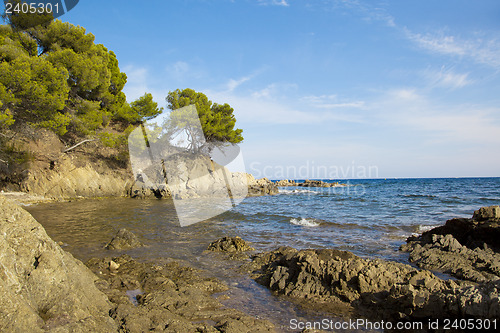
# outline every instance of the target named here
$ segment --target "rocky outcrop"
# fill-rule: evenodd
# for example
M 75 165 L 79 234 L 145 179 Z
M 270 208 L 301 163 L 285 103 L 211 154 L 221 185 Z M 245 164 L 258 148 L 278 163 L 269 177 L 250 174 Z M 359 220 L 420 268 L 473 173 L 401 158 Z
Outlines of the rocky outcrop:
M 247 196 L 278 194 L 277 186 L 266 178 L 256 180 L 251 174 L 237 172 L 231 172 L 225 167 L 218 164 L 207 157 L 186 153 L 180 153 L 172 156 L 162 164 L 159 162 L 154 165 L 150 165 L 137 171 L 136 180 L 130 191 L 131 197 L 138 198 L 170 198 L 181 199 L 225 197 L 243 198 Z
M 12 133 L 12 146 L 24 154 L 24 161 L 11 165 L 7 168 L 0 168 L 0 189 L 9 192 L 24 192 L 34 196 L 38 196 L 50 199 L 63 200 L 81 197 L 89 198 L 96 197 L 111 197 L 126 196 L 133 182 L 131 170 L 127 167 L 128 159 L 117 149 L 104 146 L 97 140 L 84 140 L 82 144 L 73 149 L 68 150 L 59 137 L 49 130 L 20 125 L 18 134 Z
M 280 180 L 275 182 L 276 186 L 290 186 L 311 187 L 336 187 L 347 186 L 344 184 L 342 184 L 338 182 L 334 182 L 332 183 L 326 182 L 319 180 L 311 180 L 307 179 L 302 182 L 297 182 L 293 180 L 283 179 L 285 180 Z
M 330 183 L 319 180 L 308 180 L 308 179 L 301 183 L 297 183 L 297 186 L 306 187 L 333 187 L 346 186 L 343 184 L 338 183 L 340 182 Z
M 478 282 L 500 279 L 500 209 L 497 205 L 490 207 L 483 207 L 475 212 L 472 219 L 458 218 L 447 221 L 445 225 L 428 231 L 419 236 L 408 238 L 407 243 L 401 246 L 402 250 L 410 253 L 410 261 L 423 268 L 444 272 L 452 275 L 458 278 Z
M 297 183 L 293 180 L 284 179 L 275 182 L 276 186 L 297 186 Z
M 379 318 L 412 320 L 422 318 L 460 318 L 464 317 L 495 318 L 500 315 L 500 280 L 477 285 L 471 283 L 448 280 L 442 280 L 426 270 L 419 270 L 407 265 L 377 259 L 373 260 L 362 259 L 348 252 L 328 249 L 322 250 L 297 250 L 287 247 L 255 256 L 252 263 L 244 265 L 243 268 L 253 273 L 253 277 L 259 282 L 279 294 L 286 295 L 300 302 L 305 301 L 323 304 L 345 302 L 346 306 L 352 305 L 358 313 L 371 317 Z
M 105 245 L 105 248 L 109 250 L 122 250 L 135 248 L 145 246 L 139 240 L 136 235 L 124 228 L 121 228 L 108 244 Z
M 209 245 L 207 249 L 208 251 L 223 252 L 238 252 L 251 251 L 255 250 L 246 242 L 240 237 L 236 236 L 237 237 L 224 237 L 213 242 Z
M 142 332 L 156 330 L 164 330 L 172 332 L 274 332 L 273 325 L 267 321 L 256 319 L 233 309 L 226 308 L 210 294 L 226 291 L 227 286 L 215 278 L 204 277 L 203 272 L 188 267 L 184 267 L 175 262 L 159 263 L 139 263 L 127 255 L 112 258 L 93 258 L 86 263 L 102 280 L 99 287 L 106 294 L 115 305 L 110 314 L 120 325 L 120 331 L 127 332 Z
M 95 275 L 79 261 L 63 250 L 48 236 L 42 226 L 28 213 L 7 199 L 0 197 L 0 314 L 0 332 L 41 332 L 46 330 L 61 332 L 81 331 L 108 332 L 116 331 L 116 324 L 108 315 L 111 305 L 106 296 L 96 288 L 94 283 L 97 279 Z
M 32 194 L 40 195 L 47 198 L 51 198 L 61 200 L 82 197 L 88 198 L 99 197 L 114 197 L 127 196 L 129 189 L 132 184 L 132 180 L 131 176 L 123 171 L 117 171 L 104 166 L 105 162 L 100 162 L 93 164 L 82 163 L 71 155 L 60 157 L 55 163 L 47 163 L 46 167 L 40 168 L 33 168 L 27 171 L 27 176 L 21 186 L 21 191 Z
M 249 197 L 250 196 L 269 195 L 278 194 L 279 192 L 276 184 L 271 181 L 267 178 L 256 179 L 251 175 L 247 173 L 248 193 Z

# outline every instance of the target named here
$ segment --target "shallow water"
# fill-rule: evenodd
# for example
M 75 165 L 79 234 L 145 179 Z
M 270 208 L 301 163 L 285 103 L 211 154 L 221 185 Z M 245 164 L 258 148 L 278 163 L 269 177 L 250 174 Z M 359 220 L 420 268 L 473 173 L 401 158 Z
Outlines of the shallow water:
M 195 267 L 208 270 L 231 286 L 230 297 L 224 304 L 235 307 L 253 315 L 269 319 L 280 325 L 287 325 L 290 318 L 314 319 L 315 315 L 300 310 L 285 300 L 271 296 L 269 291 L 236 271 L 237 263 L 225 260 L 218 254 L 202 253 L 212 241 L 223 236 L 239 236 L 248 241 L 259 251 L 271 250 L 283 245 L 299 248 L 334 248 L 351 251 L 360 256 L 381 258 L 406 262 L 407 255 L 398 251 L 399 247 L 410 234 L 422 232 L 443 223 L 451 217 L 470 217 L 479 206 L 500 205 L 500 178 L 469 178 L 465 179 L 402 179 L 346 181 L 349 186 L 330 188 L 307 188 L 293 187 L 281 188 L 279 195 L 248 198 L 232 210 L 209 220 L 180 228 L 172 201 L 121 199 L 86 200 L 63 203 L 38 204 L 27 208 L 44 227 L 53 239 L 64 243 L 63 247 L 82 261 L 95 256 L 114 255 L 102 248 L 120 228 L 126 228 L 135 233 L 148 246 L 126 252 L 145 261 L 165 257 L 181 260 Z

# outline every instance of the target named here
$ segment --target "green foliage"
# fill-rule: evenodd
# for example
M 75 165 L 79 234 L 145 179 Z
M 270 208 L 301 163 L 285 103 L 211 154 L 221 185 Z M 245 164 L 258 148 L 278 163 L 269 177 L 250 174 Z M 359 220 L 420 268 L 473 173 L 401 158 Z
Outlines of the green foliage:
M 143 119 L 149 120 L 153 118 L 162 113 L 163 108 L 158 108 L 158 104 L 153 101 L 153 97 L 151 93 L 147 93 L 138 99 L 130 104 L 132 109 L 139 116 Z
M 3 14 L 2 17 L 5 21 L 6 19 L 12 27 L 17 30 L 26 30 L 33 27 L 50 23 L 53 19 L 53 13 L 34 13 L 13 10 L 11 15 Z M 29 4 L 29 1 L 15 0 L 6 0 L 4 4 L 9 3 L 13 4 L 12 8 L 16 8 L 16 5 L 20 5 L 24 2 Z M 36 9 L 36 3 L 33 2 L 33 4 Z
M 145 119 L 148 120 L 153 118 L 162 113 L 163 109 L 158 107 L 158 103 L 154 102 L 152 94 L 146 93 L 138 99 L 129 104 L 125 102 L 115 115 L 115 119 L 120 119 L 132 124 L 137 124 L 141 122 Z
M 9 92 L 6 89 L 4 85 L 0 83 L 0 129 L 1 131 L 2 127 L 7 127 L 12 125 L 15 121 L 12 114 L 6 105 L 5 107 L 4 104 L 8 104 L 12 102 L 14 99 L 13 95 Z
M 243 141 L 242 129 L 235 129 L 236 120 L 233 113 L 234 109 L 227 104 L 222 104 L 212 103 L 205 94 L 198 92 L 188 88 L 181 91 L 178 89 L 169 93 L 166 99 L 168 103 L 168 109 L 175 110 L 191 105 L 195 105 L 196 107 L 205 139 L 209 143 L 216 143 L 218 142 L 235 144 Z
M 122 91 L 128 77 L 119 70 L 117 56 L 100 44 L 94 44 L 94 36 L 86 32 L 84 28 L 57 20 L 34 26 L 30 16 L 16 15 L 6 16 L 9 25 L 0 25 L 0 124 L 7 126 L 18 120 L 35 126 L 48 128 L 60 135 L 70 132 L 79 136 L 93 135 L 103 129 L 113 119 L 127 123 L 138 123 L 144 118 L 152 117 L 161 111 L 153 101 L 150 94 L 142 97 L 136 107 L 131 107 L 126 102 L 125 95 Z

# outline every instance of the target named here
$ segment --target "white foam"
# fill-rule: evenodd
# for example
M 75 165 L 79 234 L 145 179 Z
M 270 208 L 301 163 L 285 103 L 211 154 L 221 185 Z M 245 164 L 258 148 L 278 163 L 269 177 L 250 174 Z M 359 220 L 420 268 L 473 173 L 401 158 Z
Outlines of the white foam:
M 436 225 L 420 225 L 419 224 L 417 232 L 422 233 L 430 230 L 436 227 Z
M 310 190 L 304 189 L 297 189 L 291 190 L 283 189 L 279 189 L 279 193 L 282 194 L 294 194 L 311 193 L 316 194 L 319 192 Z
M 320 225 L 320 223 L 315 221 L 312 219 L 308 219 L 302 218 L 300 219 L 292 218 L 290 221 L 291 224 L 297 225 L 309 227 L 316 227 Z

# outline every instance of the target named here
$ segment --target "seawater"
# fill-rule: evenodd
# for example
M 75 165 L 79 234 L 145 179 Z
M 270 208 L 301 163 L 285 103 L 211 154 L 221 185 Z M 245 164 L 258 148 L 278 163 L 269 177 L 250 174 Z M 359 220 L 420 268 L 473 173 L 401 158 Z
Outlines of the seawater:
M 140 237 L 148 246 L 126 252 L 142 260 L 153 260 L 164 257 L 173 258 L 195 267 L 209 270 L 232 287 L 230 291 L 231 299 L 224 302 L 256 316 L 267 318 L 284 325 L 289 318 L 305 318 L 310 320 L 312 315 L 296 308 L 285 300 L 273 297 L 267 290 L 237 272 L 237 263 L 225 260 L 221 256 L 204 252 L 210 242 L 220 237 L 237 235 L 250 242 L 259 251 L 271 250 L 281 246 L 291 246 L 297 248 L 333 248 L 350 251 L 362 257 L 375 257 L 407 263 L 407 255 L 397 250 L 408 236 L 419 233 L 442 224 L 452 217 L 471 217 L 474 211 L 483 206 L 500 205 L 500 178 L 460 178 L 456 179 L 402 179 L 346 180 L 341 182 L 348 186 L 323 188 L 282 187 L 278 195 L 246 198 L 242 203 L 231 210 L 214 218 L 186 227 L 179 227 L 173 203 L 169 200 L 144 200 L 124 199 L 80 200 L 72 202 L 40 204 L 26 207 L 46 229 L 48 234 L 76 257 L 83 260 L 96 256 L 115 255 L 119 253 L 106 251 L 103 247 L 119 229 L 126 228 Z

